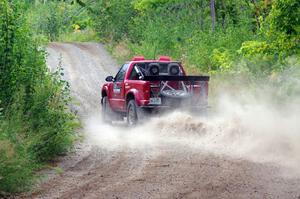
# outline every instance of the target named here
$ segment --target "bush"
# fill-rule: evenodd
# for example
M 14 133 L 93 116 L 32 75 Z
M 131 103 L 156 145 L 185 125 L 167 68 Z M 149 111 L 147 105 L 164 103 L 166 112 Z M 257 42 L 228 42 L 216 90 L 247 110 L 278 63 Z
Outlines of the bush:
M 70 149 L 75 138 L 74 133 L 75 128 L 78 126 L 74 116 L 68 108 L 71 98 L 70 99 L 68 84 L 60 78 L 62 71 L 60 70 L 53 74 L 50 74 L 45 63 L 45 53 L 33 37 L 22 8 L 18 3 L 9 3 L 6 1 L 0 1 L 0 94 L 0 107 L 4 107 L 1 113 L 0 120 L 0 192 L 18 192 L 26 190 L 34 182 L 35 176 L 35 171 L 48 161 Z
M 101 37 L 117 41 L 124 37 L 128 35 L 130 30 L 129 26 L 132 22 L 133 17 L 136 13 L 130 0 L 111 0 L 109 1 L 100 1 L 97 6 L 95 6 L 95 26 L 96 32 L 97 30 Z
M 18 121 L 6 121 L 4 124 L 3 120 L 0 126 L 1 133 L 0 142 L 0 190 L 8 192 L 18 192 L 26 190 L 33 182 L 34 178 L 33 171 L 38 168 L 38 164 L 32 161 L 31 156 L 26 150 L 26 147 L 24 147 L 24 144 L 15 138 L 13 140 L 11 137 L 19 134 L 21 123 Z
M 89 29 L 93 28 L 93 23 L 92 19 L 89 15 L 88 8 L 84 8 L 76 3 L 71 3 L 68 1 L 46 1 L 48 2 L 41 3 L 37 2 L 28 7 L 28 9 L 26 13 L 27 17 L 27 21 L 32 29 L 35 37 L 36 37 L 42 40 L 56 41 L 61 40 L 66 41 L 70 40 L 65 36 L 67 35 L 75 36 L 71 33 L 81 32 L 80 36 L 87 32 L 88 37 L 90 32 Z M 80 40 L 83 36 L 79 37 Z M 77 39 L 74 36 L 73 39 Z
M 36 86 L 35 89 L 36 93 L 33 100 L 33 103 L 28 113 L 28 118 L 30 130 L 29 132 L 30 140 L 29 150 L 33 154 L 38 161 L 46 161 L 50 160 L 56 156 L 65 153 L 73 143 L 75 138 L 74 135 L 74 129 L 78 127 L 78 125 L 73 114 L 69 110 L 68 105 L 71 100 L 69 93 L 68 83 L 60 79 L 59 71 L 52 76 L 47 77 L 44 81 L 44 83 Z

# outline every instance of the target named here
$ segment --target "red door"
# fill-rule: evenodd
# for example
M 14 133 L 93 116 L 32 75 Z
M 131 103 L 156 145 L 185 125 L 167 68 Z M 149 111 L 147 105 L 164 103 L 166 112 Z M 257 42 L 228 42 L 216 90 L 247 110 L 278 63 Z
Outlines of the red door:
M 110 102 L 113 109 L 116 110 L 120 111 L 124 110 L 125 102 L 125 95 L 124 97 L 125 91 L 124 80 L 126 72 L 128 68 L 129 64 L 124 64 L 126 65 L 123 65 L 117 74 L 115 78 L 110 92 L 112 93 L 111 100 Z

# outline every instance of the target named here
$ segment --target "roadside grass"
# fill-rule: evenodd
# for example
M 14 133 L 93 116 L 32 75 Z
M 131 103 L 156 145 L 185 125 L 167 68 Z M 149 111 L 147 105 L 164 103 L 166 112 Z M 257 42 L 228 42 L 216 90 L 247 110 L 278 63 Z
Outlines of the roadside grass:
M 64 33 L 59 36 L 58 41 L 63 42 L 100 42 L 101 40 L 97 33 L 94 31 L 90 29 L 85 30 L 77 31 L 66 33 Z
M 65 171 L 61 168 L 59 167 L 55 167 L 53 168 L 56 173 L 57 174 L 61 174 Z
M 124 40 L 126 41 L 117 42 L 107 41 L 105 43 L 106 50 L 111 54 L 114 59 L 116 59 L 119 64 L 121 64 L 125 62 L 130 60 L 134 55 L 134 53 L 128 46 L 128 41 Z
M 80 124 L 74 114 L 69 111 L 67 105 L 68 101 L 67 94 L 63 94 L 61 88 L 60 81 L 56 82 L 49 81 L 47 86 L 43 86 L 35 89 L 36 93 L 33 100 L 33 104 L 29 111 L 30 114 L 23 114 L 24 107 L 22 101 L 24 100 L 22 91 L 18 94 L 10 108 L 0 120 L 0 192 L 5 193 L 17 193 L 27 191 L 39 180 L 41 176 L 37 171 L 46 168 L 49 162 L 58 156 L 66 154 L 72 147 L 75 141 L 80 139 L 75 130 L 79 128 Z M 55 168 L 56 173 L 62 173 L 62 170 Z M 60 96 L 65 95 L 65 97 Z
M 22 191 L 26 191 L 33 183 L 35 178 L 34 174 L 34 170 L 39 168 L 40 165 L 32 161 L 32 157 L 30 153 L 26 150 L 25 144 L 20 144 L 21 136 L 17 136 L 16 133 L 22 130 L 21 128 L 22 124 L 21 124 L 20 120 L 13 120 L 1 121 L 0 126 L 1 133 L 0 142 L 0 192 L 6 192 L 13 193 Z

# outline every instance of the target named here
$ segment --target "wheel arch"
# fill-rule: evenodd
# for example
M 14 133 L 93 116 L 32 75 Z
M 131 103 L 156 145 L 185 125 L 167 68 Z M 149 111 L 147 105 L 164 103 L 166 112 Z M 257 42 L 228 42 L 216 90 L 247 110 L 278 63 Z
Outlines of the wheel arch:
M 108 97 L 108 91 L 107 87 L 103 87 L 101 91 L 101 104 L 103 104 L 103 99 L 104 97 Z
M 107 92 L 104 88 L 101 93 L 102 98 L 106 96 L 107 96 Z
M 136 98 L 134 92 L 128 92 L 126 96 L 126 108 L 130 100 L 136 100 Z

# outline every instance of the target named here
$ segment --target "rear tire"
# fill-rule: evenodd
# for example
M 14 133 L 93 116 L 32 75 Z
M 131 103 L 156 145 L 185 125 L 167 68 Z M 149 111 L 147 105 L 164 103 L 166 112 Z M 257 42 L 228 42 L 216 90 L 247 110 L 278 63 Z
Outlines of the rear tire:
M 135 126 L 144 122 L 148 115 L 146 109 L 139 107 L 136 103 L 134 99 L 133 99 L 128 102 L 126 115 L 127 119 L 127 125 L 130 126 Z
M 135 102 L 135 100 L 131 100 L 128 102 L 127 109 L 127 125 L 129 126 L 133 126 L 137 125 L 138 121 L 139 121 L 138 108 Z

